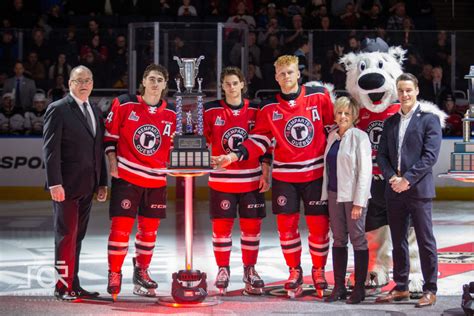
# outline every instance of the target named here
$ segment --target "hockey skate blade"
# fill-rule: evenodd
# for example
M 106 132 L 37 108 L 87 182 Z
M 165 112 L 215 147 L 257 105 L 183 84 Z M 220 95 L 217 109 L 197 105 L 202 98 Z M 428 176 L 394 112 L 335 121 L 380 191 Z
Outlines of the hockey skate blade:
M 293 299 L 297 298 L 298 297 L 302 296 L 303 290 L 301 286 L 300 286 L 295 289 L 289 289 L 287 290 L 287 294 L 288 298 Z
M 149 297 L 156 297 L 156 294 L 155 289 L 152 288 L 148 289 L 143 287 L 139 285 L 135 285 L 134 287 L 133 294 L 140 296 Z
M 112 298 L 112 301 L 115 303 L 117 301 L 118 295 L 119 294 L 111 294 Z
M 218 288 L 219 294 L 221 296 L 225 296 L 227 293 L 227 288 Z
M 247 284 L 246 284 L 244 289 L 242 293 L 243 295 L 250 296 L 260 296 L 264 294 L 264 288 L 253 288 L 251 285 Z

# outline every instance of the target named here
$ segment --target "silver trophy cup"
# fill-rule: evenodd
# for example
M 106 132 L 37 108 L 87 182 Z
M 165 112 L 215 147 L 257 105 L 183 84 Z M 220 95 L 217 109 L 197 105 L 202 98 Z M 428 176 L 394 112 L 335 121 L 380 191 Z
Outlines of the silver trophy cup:
M 183 79 L 183 84 L 187 94 L 191 94 L 195 83 L 196 78 L 198 74 L 198 70 L 200 63 L 205 57 L 202 55 L 197 58 L 179 58 L 177 55 L 172 58 L 177 61 L 180 70 L 180 74 Z M 199 90 L 198 93 L 202 93 Z

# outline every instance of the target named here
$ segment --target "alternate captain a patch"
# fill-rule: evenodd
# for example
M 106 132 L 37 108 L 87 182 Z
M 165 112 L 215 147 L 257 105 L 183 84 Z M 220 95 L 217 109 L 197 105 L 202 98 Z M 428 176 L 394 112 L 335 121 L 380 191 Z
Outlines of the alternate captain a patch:
M 159 130 L 153 125 L 148 124 L 139 127 L 135 132 L 133 138 L 133 142 L 135 147 L 137 151 L 146 156 L 150 156 L 157 152 L 161 144 L 161 135 Z

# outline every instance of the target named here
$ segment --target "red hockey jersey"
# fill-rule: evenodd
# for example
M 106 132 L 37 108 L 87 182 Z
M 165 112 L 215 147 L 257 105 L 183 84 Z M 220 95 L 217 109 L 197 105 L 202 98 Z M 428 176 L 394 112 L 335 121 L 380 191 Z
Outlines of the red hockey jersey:
M 154 188 L 166 186 L 166 175 L 155 170 L 165 168 L 168 161 L 172 138 L 176 125 L 176 109 L 163 100 L 159 106 L 150 106 L 144 102 L 141 96 L 131 95 L 122 95 L 113 100 L 111 110 L 106 120 L 106 131 L 104 136 L 105 152 L 116 151 L 118 162 L 118 173 L 119 177 L 133 184 L 143 187 Z
M 323 159 L 327 135 L 326 131 L 334 122 L 333 105 L 328 92 L 324 87 L 309 87 L 301 86 L 299 93 L 292 98 L 288 98 L 279 93 L 273 98 L 263 102 L 257 115 L 255 128 L 250 132 L 249 139 L 242 144 L 247 149 L 250 160 L 257 155 L 262 155 L 270 145 L 273 137 L 276 143 L 274 150 L 274 155 L 272 176 L 277 180 L 296 183 L 307 182 L 320 178 L 323 174 Z
M 365 108 L 360 109 L 359 116 L 359 121 L 356 126 L 368 134 L 372 147 L 372 153 L 373 175 L 380 175 L 382 174 L 378 166 L 376 159 L 379 144 L 382 133 L 384 121 L 389 117 L 395 114 L 399 111 L 400 107 L 400 103 L 393 103 L 384 111 L 380 113 L 375 113 L 370 111 Z
M 241 143 L 248 138 L 248 132 L 253 128 L 258 110 L 258 105 L 249 103 L 249 100 L 244 100 L 242 108 L 235 110 L 231 109 L 223 100 L 216 100 L 205 104 L 204 121 L 204 134 L 208 143 L 212 149 L 212 155 L 216 156 L 229 153 L 236 150 Z M 244 161 L 235 162 L 226 167 L 226 171 L 211 173 L 209 177 L 209 186 L 214 189 L 223 192 L 233 193 L 248 192 L 258 189 L 260 176 L 262 175 L 259 159 L 255 158 Z

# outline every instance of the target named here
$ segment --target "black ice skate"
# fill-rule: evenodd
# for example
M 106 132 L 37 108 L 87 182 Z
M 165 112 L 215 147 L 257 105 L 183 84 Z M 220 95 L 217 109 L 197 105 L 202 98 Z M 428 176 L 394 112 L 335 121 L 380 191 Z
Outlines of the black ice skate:
M 318 297 L 321 298 L 324 296 L 324 290 L 328 288 L 328 286 L 327 282 L 325 278 L 325 272 L 324 267 L 320 268 L 317 268 L 313 266 L 312 269 L 312 277 L 314 286 Z
M 114 302 L 117 300 L 117 297 L 121 290 L 122 276 L 122 275 L 121 271 L 117 272 L 113 272 L 109 270 L 108 277 L 108 281 L 107 292 L 112 295 L 112 298 Z
M 254 266 L 245 266 L 244 269 L 243 281 L 245 285 L 244 293 L 254 295 L 262 295 L 263 293 L 264 286 L 264 282 L 260 277 L 256 270 L 255 270 Z
M 302 290 L 303 278 L 303 272 L 301 266 L 296 266 L 298 267 L 292 268 L 290 266 L 289 270 L 290 274 L 288 280 L 285 282 L 284 287 L 287 292 L 288 297 L 293 299 L 294 298 L 301 296 L 303 289 Z
M 216 288 L 218 288 L 220 296 L 221 295 L 225 295 L 229 284 L 230 274 L 230 270 L 228 266 L 226 267 L 219 267 L 219 269 L 216 278 L 215 284 Z
M 133 260 L 134 269 L 133 278 L 134 288 L 133 293 L 136 295 L 144 296 L 148 297 L 152 297 L 156 296 L 155 289 L 159 286 L 156 282 L 151 279 L 147 269 L 142 269 L 136 266 L 136 260 L 134 257 Z

